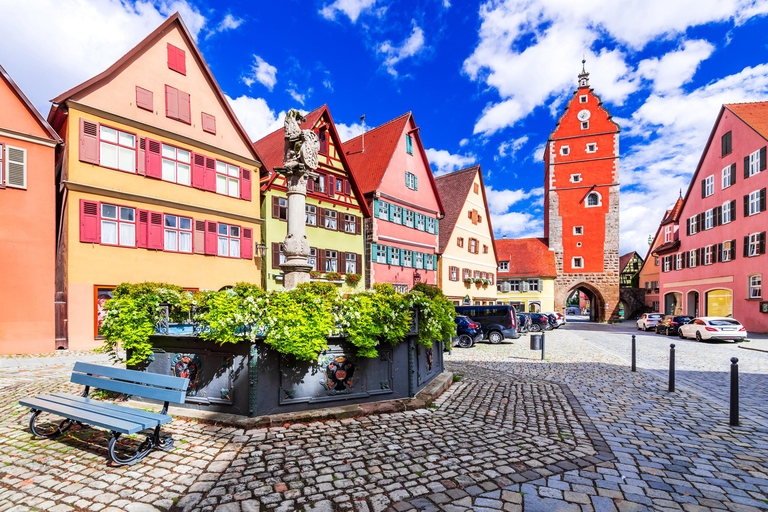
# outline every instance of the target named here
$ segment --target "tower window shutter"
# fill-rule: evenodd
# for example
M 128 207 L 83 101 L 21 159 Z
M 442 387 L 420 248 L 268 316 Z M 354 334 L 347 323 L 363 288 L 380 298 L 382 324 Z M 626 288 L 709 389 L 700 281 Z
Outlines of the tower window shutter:
M 361 217 L 357 216 L 354 217 L 355 221 L 355 233 L 358 234 L 362 234 L 362 221 Z
M 351 195 L 351 185 L 349 180 L 344 180 L 344 192 L 347 196 Z
M 749 216 L 749 195 L 744 195 L 743 198 L 743 204 L 744 216 L 745 218 Z
M 216 192 L 216 173 L 215 169 L 216 165 L 216 161 L 214 158 L 210 158 L 206 157 L 205 164 L 205 173 L 204 177 L 205 183 L 205 189 L 212 192 Z
M 241 248 L 240 249 L 241 258 L 246 259 L 253 259 L 253 232 L 251 228 L 242 228 Z
M 745 156 L 744 159 L 744 177 L 745 179 L 749 178 L 749 156 Z
M 272 244 L 272 263 L 271 267 L 278 270 L 280 269 L 279 264 L 280 258 L 280 254 L 279 247 L 280 245 L 277 241 Z
M 80 241 L 88 243 L 100 243 L 99 202 L 80 199 Z
M 736 208 L 736 200 L 732 200 L 730 203 L 731 221 L 735 220 L 737 215 Z
M 704 198 L 706 197 L 706 180 L 701 180 L 701 197 Z
M 25 149 L 12 147 L 5 145 L 6 166 L 5 181 L 6 186 L 16 188 L 27 189 L 27 154 Z
M 745 236 L 744 237 L 743 256 L 745 258 L 749 257 L 749 235 Z
M 153 92 L 138 86 L 136 86 L 136 103 L 137 107 L 148 111 L 153 112 Z
M 145 146 L 146 144 L 145 157 L 145 170 L 146 176 L 158 179 L 162 179 L 162 168 L 161 147 L 161 143 L 158 141 L 150 139 L 146 139 Z
M 147 248 L 150 249 L 163 250 L 164 246 L 163 218 L 163 214 L 159 212 L 154 212 L 150 211 L 149 214 L 148 235 L 147 240 Z
M 737 179 L 737 167 L 735 163 L 733 163 L 730 168 L 730 175 L 731 185 L 735 184 Z
M 759 242 L 759 254 L 762 254 L 761 255 L 766 253 L 766 233 L 765 231 L 760 233 Z
M 138 217 L 136 239 L 136 246 L 139 248 L 148 248 L 148 235 L 149 213 L 147 210 L 138 210 Z
M 251 171 L 247 169 L 241 168 L 240 171 L 241 180 L 240 189 L 240 198 L 251 202 L 252 190 Z
M 760 211 L 762 212 L 766 211 L 766 188 L 762 188 L 760 191 Z
M 146 139 L 143 137 L 138 137 L 138 149 L 136 163 L 137 161 L 137 174 L 142 175 L 146 175 Z
M 329 175 L 327 178 L 327 196 L 333 198 L 335 194 L 335 177 Z
M 166 85 L 165 87 L 166 103 L 166 116 L 173 119 L 179 119 L 179 107 L 178 90 L 170 86 Z
M 191 104 L 190 95 L 187 93 L 182 91 L 178 91 L 178 119 L 183 122 L 187 124 L 191 124 Z
M 195 254 L 205 254 L 205 244 L 206 230 L 205 221 L 197 219 L 194 221 L 195 229 L 193 245 L 193 249 Z
M 79 160 L 81 161 L 98 165 L 99 163 L 98 126 L 99 125 L 80 117 L 79 150 Z
M 199 189 L 205 189 L 205 157 L 198 153 L 193 153 L 192 158 L 193 163 L 192 170 L 192 186 Z
M 759 166 L 760 171 L 762 171 L 766 169 L 766 159 L 767 147 L 765 146 L 760 149 L 760 168 Z
M 204 254 L 209 255 L 217 255 L 217 248 L 218 246 L 217 241 L 217 237 L 218 223 L 211 221 L 205 221 L 205 231 L 204 250 Z

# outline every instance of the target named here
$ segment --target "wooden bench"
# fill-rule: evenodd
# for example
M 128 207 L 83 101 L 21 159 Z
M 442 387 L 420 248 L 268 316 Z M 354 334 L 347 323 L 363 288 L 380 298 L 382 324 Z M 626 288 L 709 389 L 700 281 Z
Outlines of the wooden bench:
M 31 408 L 30 429 L 35 436 L 54 439 L 76 424 L 94 426 L 109 430 L 112 436 L 108 449 L 109 459 L 119 465 L 139 463 L 154 447 L 167 451 L 173 448 L 173 437 L 160 438 L 160 426 L 173 420 L 167 413 L 169 403 L 184 403 L 189 379 L 86 363 L 77 362 L 74 367 L 70 382 L 86 386 L 81 396 L 58 393 L 20 400 L 20 405 Z M 161 413 L 149 412 L 87 398 L 91 387 L 165 402 Z M 154 427 L 154 432 L 146 437 L 133 455 L 127 458 L 119 458 L 115 452 L 116 443 L 121 435 L 129 435 Z M 34 424 L 42 412 L 50 413 L 64 418 L 59 425 L 49 432 L 42 432 Z

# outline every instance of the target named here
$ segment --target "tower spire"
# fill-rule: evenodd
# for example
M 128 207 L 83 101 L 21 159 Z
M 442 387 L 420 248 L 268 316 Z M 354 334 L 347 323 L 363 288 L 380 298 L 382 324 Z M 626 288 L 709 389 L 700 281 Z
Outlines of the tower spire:
M 589 87 L 589 73 L 585 69 L 585 57 L 583 54 L 582 63 L 582 72 L 578 76 L 579 88 Z

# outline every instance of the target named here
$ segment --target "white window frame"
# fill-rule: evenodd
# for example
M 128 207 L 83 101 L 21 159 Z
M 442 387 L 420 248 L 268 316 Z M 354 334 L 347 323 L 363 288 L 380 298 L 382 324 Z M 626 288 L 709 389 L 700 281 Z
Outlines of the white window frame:
M 528 291 L 531 292 L 540 292 L 539 287 L 539 280 L 537 279 L 529 279 L 528 282 Z
M 713 209 L 710 209 L 705 211 L 705 216 L 704 229 L 707 230 L 712 229 L 714 226 L 714 213 Z
M 705 197 L 708 197 L 714 194 L 714 175 L 711 175 L 705 178 Z
M 338 265 L 339 267 L 338 258 L 338 252 L 334 250 L 325 250 L 325 261 L 326 263 L 324 271 L 327 272 L 338 272 Z
M 663 268 L 665 272 L 669 272 L 671 269 L 671 258 L 672 257 L 666 256 L 662 258 L 662 262 Z
M 0 144 L 0 151 L 5 153 L 4 155 L 0 155 L 0 185 L 4 185 L 9 188 L 27 189 L 27 172 L 28 166 L 27 149 Z M 10 150 L 19 151 L 23 153 L 23 185 L 14 184 L 11 184 L 9 180 L 10 166 L 11 161 L 10 154 Z M 18 165 L 19 161 L 14 161 L 13 163 Z M 5 177 L 3 174 L 4 168 L 5 166 Z
M 161 143 L 161 180 L 188 186 L 191 186 L 192 172 L 192 152 L 184 149 L 167 144 Z M 186 179 L 179 179 L 179 170 L 183 172 L 186 167 Z M 186 154 L 186 159 L 183 155 Z
M 305 221 L 307 226 L 317 226 L 317 208 L 315 205 L 305 204 Z
M 378 206 L 378 218 L 380 219 L 389 220 L 389 212 L 390 204 L 384 201 L 379 201 Z
M 404 209 L 403 216 L 403 223 L 406 227 L 415 228 L 415 217 L 416 213 L 413 211 L 408 209 Z
M 570 149 L 568 145 L 563 145 L 565 146 L 561 146 L 560 150 L 560 154 L 561 156 L 565 156 L 569 155 L 570 151 Z
M 357 257 L 355 253 L 345 253 L 345 272 L 348 274 L 357 274 Z
M 601 195 L 598 191 L 594 190 L 587 194 L 587 196 L 585 199 L 585 207 L 589 208 L 594 207 L 598 207 L 602 206 L 602 199 Z M 593 194 L 596 195 L 597 199 L 597 204 L 591 205 L 589 203 L 589 199 Z
M 312 247 L 310 247 L 310 252 L 307 258 L 307 263 L 311 265 L 312 265 L 312 269 L 313 271 L 317 271 L 317 249 Z
M 388 247 L 384 245 L 378 244 L 376 253 L 375 258 L 376 263 L 380 263 L 387 264 L 387 253 Z
M 723 168 L 722 172 L 721 185 L 722 189 L 725 189 L 729 187 L 733 184 L 732 179 L 731 170 L 731 166 L 726 166 L 728 167 Z
M 216 193 L 238 198 L 240 197 L 240 169 L 236 166 L 220 160 L 216 160 Z
M 754 299 L 762 299 L 762 274 L 756 274 L 748 276 L 748 283 L 749 297 L 747 298 Z
M 754 176 L 760 172 L 760 150 L 757 150 L 749 155 L 749 177 Z
M 416 176 L 412 173 L 406 171 L 406 184 L 407 188 L 414 190 L 417 190 L 416 181 Z
M 688 221 L 688 225 L 690 226 L 690 234 L 693 235 L 697 233 L 695 219 L 697 218 L 694 216 L 690 217 Z
M 583 257 L 572 257 L 572 268 L 584 269 L 584 261 Z M 578 259 L 580 265 L 576 265 Z
M 677 253 L 675 256 L 675 270 L 682 270 L 683 260 L 683 253 Z
M 193 222 L 192 218 L 175 215 L 163 214 L 163 224 L 164 234 L 163 239 L 164 247 L 164 251 L 186 253 L 192 254 L 193 250 Z M 182 250 L 182 235 L 186 235 L 188 242 L 188 250 Z M 175 248 L 168 244 L 168 239 L 169 235 L 174 238 Z M 189 228 L 181 228 L 182 220 L 187 221 Z
M 760 191 L 759 190 L 749 193 L 749 216 L 755 215 L 760 213 Z
M 509 281 L 510 287 L 510 292 L 520 292 L 521 290 L 521 281 L 519 280 L 511 280 Z
M 598 151 L 597 143 L 587 143 L 586 146 L 586 152 L 589 153 L 594 153 Z M 591 151 L 590 149 L 591 146 Z
M 136 134 L 105 125 L 99 125 L 98 137 L 99 147 L 99 166 L 112 169 L 119 170 L 125 172 L 136 173 L 137 149 L 138 138 Z M 116 147 L 116 166 L 105 165 L 102 161 L 103 150 L 105 145 Z M 102 130 L 111 130 L 115 132 L 116 137 L 116 141 L 111 141 L 102 137 Z M 133 138 L 132 145 L 120 144 L 120 138 L 121 134 L 132 137 Z M 121 167 L 121 153 L 126 160 L 129 156 L 132 160 L 129 166 L 127 161 Z
M 722 207 L 722 216 L 721 220 L 722 224 L 726 224 L 732 222 L 732 218 L 731 205 L 730 201 L 726 201 L 726 202 L 722 204 L 721 209 Z
M 101 203 L 99 211 L 100 231 L 100 244 L 104 245 L 128 247 L 136 247 L 136 225 L 137 221 L 136 217 L 137 213 L 135 208 L 130 207 L 126 207 L 108 203 Z M 105 242 L 103 237 L 105 232 L 104 224 L 114 225 L 116 236 L 116 243 Z M 132 228 L 132 233 L 133 243 L 124 243 L 123 228 Z M 104 207 L 106 206 L 115 208 L 115 218 L 104 217 Z M 133 220 L 123 219 L 123 211 L 132 213 Z
M 573 235 L 578 236 L 584 235 L 583 234 L 583 226 L 574 226 L 573 229 Z
M 733 250 L 732 243 L 729 239 L 728 241 L 723 242 L 722 261 L 725 262 L 733 260 L 732 255 Z
M 753 257 L 759 255 L 760 233 L 753 233 L 749 235 L 748 257 Z
M 402 213 L 403 208 L 395 205 L 391 205 L 392 211 L 392 218 L 394 223 L 403 225 L 403 211 Z
M 570 182 L 573 183 L 580 183 L 582 180 L 582 176 L 579 172 L 578 174 L 571 174 L 570 177 Z
M 588 101 L 588 96 L 586 95 L 580 95 L 579 98 L 580 103 L 587 103 Z
M 703 265 L 709 265 L 713 264 L 713 247 L 710 245 L 706 246 L 705 246 L 704 250 Z
M 458 277 L 459 271 L 458 267 L 452 267 L 454 266 L 450 267 L 450 280 L 453 281 L 458 281 Z
M 586 121 L 581 121 L 581 129 L 584 130 L 589 129 L 589 122 L 588 120 Z
M 667 225 L 666 227 L 665 225 L 664 239 L 664 243 L 667 243 L 672 241 L 673 235 L 673 230 L 671 225 Z
M 354 215 L 348 214 L 344 214 L 344 232 L 351 234 L 356 234 L 356 220 Z
M 324 216 L 325 222 L 323 227 L 330 230 L 337 230 L 338 222 L 338 213 L 334 210 L 329 209 L 325 209 L 325 213 Z M 333 214 L 329 216 L 329 212 Z
M 694 268 L 698 266 L 697 255 L 697 250 L 693 249 L 689 251 L 689 262 L 688 267 L 690 268 Z
M 507 261 L 502 261 L 498 263 L 500 264 L 499 265 L 498 269 L 501 273 L 503 271 L 505 272 L 509 270 L 509 262 Z
M 242 230 L 240 226 L 218 223 L 217 234 L 217 255 L 222 257 L 239 258 L 240 256 L 240 238 L 242 235 Z M 226 241 L 227 250 L 223 252 L 221 242 Z M 222 227 L 224 227 L 224 233 L 222 233 Z

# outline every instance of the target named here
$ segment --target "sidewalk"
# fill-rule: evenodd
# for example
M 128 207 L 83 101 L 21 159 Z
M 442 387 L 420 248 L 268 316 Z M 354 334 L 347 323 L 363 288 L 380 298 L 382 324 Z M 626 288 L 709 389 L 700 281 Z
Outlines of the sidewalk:
M 62 350 L 51 353 L 22 355 L 6 355 L 0 356 L 0 369 L 21 368 L 34 368 L 50 366 L 58 366 L 62 365 L 73 366 L 75 362 L 79 361 L 92 363 L 109 364 L 109 359 L 107 355 L 98 353 L 94 351 L 67 351 Z

